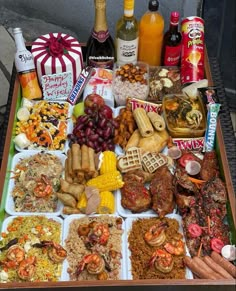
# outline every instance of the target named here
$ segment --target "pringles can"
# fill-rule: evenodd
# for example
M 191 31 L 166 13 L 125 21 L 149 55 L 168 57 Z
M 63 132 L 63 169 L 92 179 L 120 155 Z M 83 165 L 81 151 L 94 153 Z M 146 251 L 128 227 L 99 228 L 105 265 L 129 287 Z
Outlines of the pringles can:
M 196 82 L 204 79 L 204 20 L 201 18 L 196 16 L 192 16 L 186 18 L 182 20 L 181 25 L 182 38 L 181 59 L 181 81 L 182 85 L 186 85 L 190 83 Z

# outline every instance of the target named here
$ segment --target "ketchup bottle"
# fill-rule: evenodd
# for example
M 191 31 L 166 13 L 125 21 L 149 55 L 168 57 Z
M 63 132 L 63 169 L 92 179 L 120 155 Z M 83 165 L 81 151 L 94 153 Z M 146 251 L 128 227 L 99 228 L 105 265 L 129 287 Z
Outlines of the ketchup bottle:
M 179 19 L 179 12 L 175 11 L 171 13 L 169 30 L 165 33 L 163 43 L 163 62 L 162 62 L 164 66 L 176 66 L 180 65 L 181 48 L 181 44 L 182 36 L 179 30 L 178 31 Z

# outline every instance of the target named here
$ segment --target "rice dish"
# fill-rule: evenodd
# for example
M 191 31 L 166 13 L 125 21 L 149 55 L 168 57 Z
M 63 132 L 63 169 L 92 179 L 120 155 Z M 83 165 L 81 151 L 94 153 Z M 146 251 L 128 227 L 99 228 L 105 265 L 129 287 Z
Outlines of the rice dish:
M 0 242 L 0 248 L 5 247 L 9 242 L 16 241 L 11 247 L 0 251 L 0 282 L 17 282 L 28 281 L 34 282 L 41 281 L 58 281 L 61 275 L 62 265 L 61 263 L 56 263 L 50 259 L 49 254 L 50 247 L 34 247 L 43 241 L 52 242 L 59 244 L 61 243 L 61 224 L 60 222 L 44 216 L 20 216 L 18 217 L 14 217 L 12 221 L 8 224 L 5 231 L 1 234 L 2 238 Z M 5 281 L 1 278 L 3 274 L 5 278 Z
M 144 218 L 133 221 L 131 229 L 128 238 L 129 248 L 130 252 L 131 270 L 133 279 L 185 279 L 185 267 L 183 262 L 183 258 L 185 255 L 185 246 L 183 242 L 183 237 L 181 233 L 179 233 L 179 224 L 177 220 L 165 217 L 162 219 L 152 217 L 154 218 Z
M 14 174 L 15 184 L 12 193 L 14 203 L 16 212 L 46 212 L 50 213 L 56 210 L 58 201 L 56 193 L 60 186 L 60 178 L 62 174 L 63 168 L 61 160 L 56 156 L 49 153 L 41 152 L 26 158 L 23 158 L 16 166 L 14 170 Z
M 85 217 L 72 220 L 69 226 L 68 236 L 65 240 L 65 247 L 67 251 L 67 259 L 69 266 L 67 270 L 71 280 L 116 280 L 121 278 L 121 263 L 122 255 L 121 251 L 122 241 L 122 219 L 118 217 L 103 215 L 105 216 Z

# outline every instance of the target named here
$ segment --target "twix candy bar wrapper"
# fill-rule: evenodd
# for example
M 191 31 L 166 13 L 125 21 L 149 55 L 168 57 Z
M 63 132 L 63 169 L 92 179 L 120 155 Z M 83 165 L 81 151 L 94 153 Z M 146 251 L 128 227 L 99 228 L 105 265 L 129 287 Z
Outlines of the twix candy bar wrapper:
M 204 151 L 207 152 L 214 150 L 215 143 L 215 139 L 217 123 L 217 119 L 221 104 L 217 103 L 213 103 L 208 105 L 207 124 L 207 126 L 205 136 Z
M 142 108 L 147 112 L 155 112 L 159 114 L 161 114 L 162 110 L 162 104 L 157 104 L 150 102 L 134 98 L 129 98 L 131 97 L 127 98 L 126 105 L 127 107 L 131 107 L 132 112 L 133 111 L 137 108 Z
M 204 149 L 204 137 L 198 137 L 196 138 L 172 138 L 172 142 L 181 150 L 201 151 Z

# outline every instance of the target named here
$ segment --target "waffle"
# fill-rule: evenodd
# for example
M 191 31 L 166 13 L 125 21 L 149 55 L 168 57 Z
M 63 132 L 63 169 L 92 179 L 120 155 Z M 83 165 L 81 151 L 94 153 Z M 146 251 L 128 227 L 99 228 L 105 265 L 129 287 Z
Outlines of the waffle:
M 131 170 L 141 169 L 142 168 L 141 155 L 140 149 L 136 147 L 130 147 L 126 152 L 124 156 L 120 156 L 118 159 L 117 164 L 118 169 L 123 173 L 125 173 Z
M 165 164 L 166 164 L 166 159 L 162 156 L 158 154 L 149 152 L 146 152 L 146 153 L 142 155 L 142 162 L 145 169 L 147 171 L 150 173 L 152 173 L 156 171 L 157 169 Z

